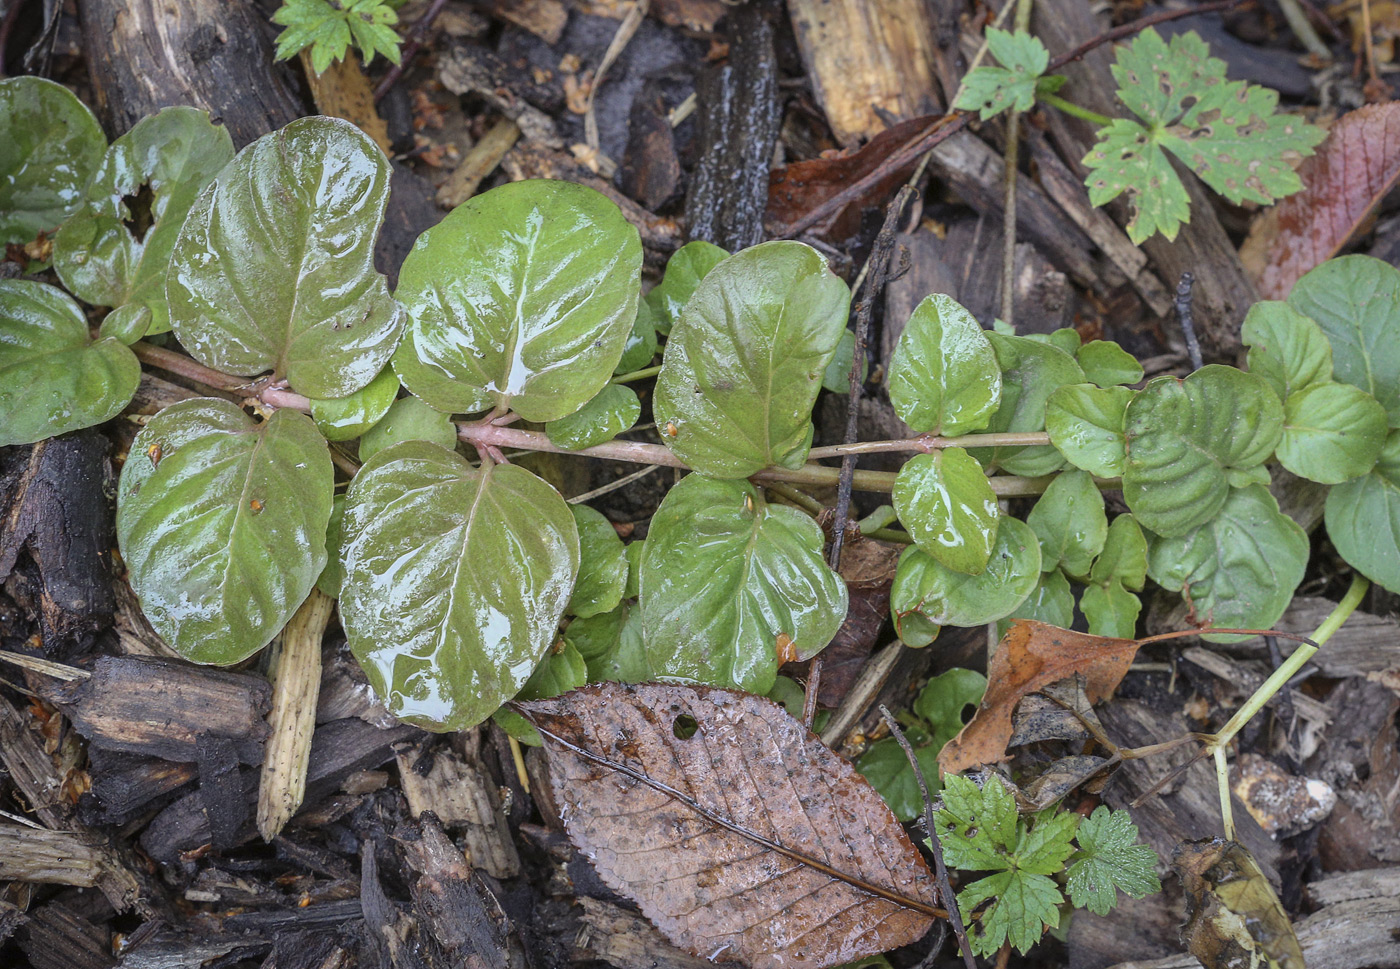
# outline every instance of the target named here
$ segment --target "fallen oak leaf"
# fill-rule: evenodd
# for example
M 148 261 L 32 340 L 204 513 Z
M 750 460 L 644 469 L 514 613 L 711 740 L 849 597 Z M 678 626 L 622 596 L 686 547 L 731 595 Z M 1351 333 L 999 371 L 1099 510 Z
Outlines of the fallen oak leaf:
M 1016 620 L 1003 637 L 988 666 L 988 689 L 972 720 L 941 751 L 938 762 L 945 773 L 959 773 L 970 768 L 1002 761 L 1013 732 L 1013 716 L 1019 702 L 1027 695 L 1078 673 L 1084 677 L 1084 692 L 1091 704 L 1109 697 L 1127 671 L 1143 641 L 1089 635 L 1030 620 Z
M 548 754 L 551 781 L 572 841 L 591 859 L 606 884 L 637 902 L 643 912 L 675 944 L 712 959 L 732 959 L 753 967 L 826 967 L 917 941 L 945 911 L 935 905 L 936 884 L 925 862 L 878 794 L 856 771 L 774 702 L 750 694 L 704 687 L 604 682 L 555 697 L 515 705 L 539 731 Z

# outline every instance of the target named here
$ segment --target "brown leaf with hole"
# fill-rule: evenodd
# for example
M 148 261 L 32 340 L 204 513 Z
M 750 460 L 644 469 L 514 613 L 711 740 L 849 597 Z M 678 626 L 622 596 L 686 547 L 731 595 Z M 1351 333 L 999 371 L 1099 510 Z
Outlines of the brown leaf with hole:
M 1333 256 L 1351 240 L 1400 177 L 1400 101 L 1364 106 L 1341 117 L 1332 125 L 1327 138 L 1314 156 L 1305 160 L 1299 170 L 1304 190 L 1287 198 L 1265 214 L 1245 244 L 1256 266 L 1263 261 L 1257 275 L 1258 290 L 1264 299 L 1285 299 L 1300 276 Z
M 1005 635 L 989 663 L 987 692 L 973 719 L 942 750 L 938 759 L 943 772 L 957 773 L 970 768 L 1002 761 L 1013 733 L 1013 715 L 1023 696 L 1078 673 L 1083 675 L 1085 694 L 1091 704 L 1109 697 L 1128 670 L 1140 645 L 1136 640 L 1094 636 L 1028 620 L 1016 620 Z
M 921 856 L 881 798 L 860 775 L 774 702 L 748 694 L 712 688 L 661 684 L 627 685 L 607 682 L 517 706 L 544 738 L 553 788 L 572 840 L 592 861 L 605 883 L 633 900 L 673 943 L 712 960 L 734 960 L 753 967 L 827 967 L 917 941 L 938 917 L 935 882 Z M 696 727 L 686 740 L 679 726 Z

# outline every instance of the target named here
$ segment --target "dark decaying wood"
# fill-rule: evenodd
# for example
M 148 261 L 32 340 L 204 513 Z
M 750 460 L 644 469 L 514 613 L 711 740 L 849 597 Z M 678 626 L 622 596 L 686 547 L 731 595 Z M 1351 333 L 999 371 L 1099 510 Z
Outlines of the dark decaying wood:
M 93 746 L 89 749 L 88 770 L 91 789 L 79 803 L 79 816 L 88 824 L 123 824 L 150 810 L 161 800 L 197 778 L 198 770 L 194 763 L 178 763 L 151 757 L 105 751 Z
M 154 0 L 78 0 L 85 52 L 98 113 L 111 138 L 124 133 L 142 118 L 166 106 L 189 105 L 206 109 L 227 127 L 237 149 L 305 113 L 291 89 L 289 70 L 273 64 L 271 40 L 276 31 L 255 3 L 245 0 L 182 0 L 176 4 Z
M 92 428 L 44 441 L 29 448 L 5 448 L 0 477 L 0 582 L 15 573 L 11 593 L 27 599 L 39 618 L 45 653 L 51 659 L 63 661 L 88 651 L 97 632 L 111 625 L 114 608 L 109 551 L 113 526 L 112 473 L 108 460 L 109 442 Z
M 20 935 L 20 945 L 30 960 L 31 969 L 106 969 L 117 964 L 111 952 L 109 931 L 99 927 L 59 900 L 40 907 L 30 914 L 29 921 Z
M 726 64 L 703 70 L 697 83 L 698 155 L 688 188 L 685 209 L 689 240 L 707 240 L 731 252 L 759 243 L 764 239 L 763 215 L 766 209 L 770 166 L 781 119 L 777 81 L 777 60 L 773 45 L 774 29 L 768 18 L 770 4 L 756 1 L 734 8 L 729 18 L 730 55 Z
M 198 760 L 197 746 L 201 737 L 220 737 L 229 741 L 239 760 L 246 764 L 260 764 L 268 728 L 265 718 L 270 705 L 270 686 L 259 676 L 194 666 L 181 661 L 132 657 L 100 657 L 90 678 L 65 684 L 51 696 L 95 748 L 149 755 L 172 761 Z

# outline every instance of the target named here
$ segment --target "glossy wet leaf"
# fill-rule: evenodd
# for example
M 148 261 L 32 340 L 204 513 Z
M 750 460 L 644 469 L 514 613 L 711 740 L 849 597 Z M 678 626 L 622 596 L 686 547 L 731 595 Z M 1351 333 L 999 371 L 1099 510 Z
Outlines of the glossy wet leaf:
M 615 374 L 625 374 L 648 367 L 655 356 L 658 346 L 654 312 L 646 299 L 638 299 L 636 315 L 632 328 L 625 341 L 623 353 L 614 369 Z
M 96 425 L 118 415 L 134 396 L 140 381 L 140 363 L 128 347 L 112 337 L 92 341 L 83 311 L 69 296 L 53 286 L 31 280 L 0 280 L 0 446 L 31 443 L 74 430 Z
M 577 649 L 566 640 L 560 639 L 546 654 L 517 695 L 518 700 L 551 698 L 583 686 L 588 682 L 588 670 L 584 659 Z M 543 742 L 538 733 L 525 718 L 507 705 L 492 713 L 492 719 L 519 742 L 533 746 L 541 746 Z
M 916 432 L 930 432 L 952 437 L 985 429 L 1002 400 L 1002 373 L 992 346 L 977 320 L 951 297 L 935 293 L 924 299 L 913 311 L 901 334 L 891 359 L 888 385 L 891 403 L 899 417 Z
M 1010 628 L 1010 621 L 1017 619 L 1029 619 L 1067 628 L 1073 624 L 1075 602 L 1068 578 L 1059 568 L 1042 572 L 1035 588 L 1021 604 L 999 623 L 1001 633 Z
M 735 960 L 758 969 L 823 968 L 919 939 L 929 929 L 936 890 L 927 866 L 874 789 L 775 702 L 703 686 L 598 684 L 554 699 L 525 702 L 520 708 L 544 737 L 553 789 L 571 839 L 591 859 L 606 884 L 637 902 L 643 912 L 673 943 L 716 960 Z M 684 716 L 697 725 L 694 735 L 681 740 L 674 726 Z M 877 888 L 883 895 L 852 885 L 853 880 Z
M 1079 673 L 1085 677 L 1085 694 L 1091 704 L 1110 697 L 1131 665 L 1139 645 L 1131 639 L 1103 638 L 1027 620 L 1017 620 L 1002 638 L 989 663 L 987 692 L 974 718 L 943 750 L 939 761 L 945 773 L 957 773 L 976 766 L 1001 762 L 1013 733 L 1013 715 L 1022 698 L 1051 684 Z
M 1391 431 L 1376 465 L 1368 474 L 1329 488 L 1325 508 L 1325 519 L 1328 536 L 1346 561 L 1369 578 L 1392 591 L 1400 592 L 1400 431 Z
M 705 240 L 695 240 L 685 244 L 669 258 L 662 281 L 648 293 L 646 299 L 652 310 L 656 329 L 663 335 L 669 334 L 701 280 L 716 266 L 730 256 L 725 250 Z
M 792 507 L 765 503 L 748 482 L 716 481 L 692 474 L 670 489 L 651 522 L 641 569 L 641 604 L 647 655 L 653 669 L 659 677 L 682 677 L 766 694 L 778 672 L 780 639 L 799 660 L 811 658 L 831 641 L 845 615 L 848 601 L 845 583 L 823 562 L 823 533 L 812 518 Z
M 325 399 L 310 399 L 311 415 L 318 428 L 327 439 L 333 441 L 349 440 L 365 434 L 387 414 L 394 403 L 400 387 L 397 375 L 388 366 L 368 384 L 346 397 Z
M 1090 575 L 1091 582 L 1105 582 L 1116 578 L 1131 590 L 1141 590 L 1145 581 L 1147 566 L 1147 542 L 1141 528 L 1131 514 L 1120 514 L 1110 523 L 1103 549 L 1091 568 Z
M 345 502 L 345 493 L 335 493 L 327 529 L 326 544 L 328 559 L 316 583 L 317 588 L 329 598 L 339 598 L 344 575 L 341 559 Z
M 1329 382 L 1310 386 L 1289 396 L 1285 402 L 1284 431 L 1275 453 L 1279 461 L 1291 473 L 1325 484 L 1336 484 L 1366 474 L 1376 463 L 1388 433 L 1385 409 L 1370 395 L 1349 384 Z
M 593 189 L 563 181 L 529 180 L 507 184 L 471 198 L 422 235 L 403 263 L 396 295 L 407 311 L 409 324 L 393 365 L 407 388 L 438 409 L 452 413 L 473 413 L 498 407 L 512 409 L 528 421 L 553 421 L 577 410 L 604 388 L 621 358 L 636 319 L 642 252 L 638 233 L 612 201 Z
M 1102 550 L 1107 537 L 1108 525 L 1103 497 L 1086 471 L 1067 471 L 1055 477 L 1033 507 L 1026 520 L 1035 532 L 1041 544 L 1042 569 L 1047 571 L 1060 566 L 1070 576 L 1086 576 L 1094 559 Z
M 54 268 L 66 287 L 77 297 L 96 306 L 123 307 L 146 318 L 144 334 L 158 334 L 171 329 L 166 299 L 166 279 L 172 251 L 187 214 L 201 192 L 235 156 L 228 129 L 212 124 L 207 112 L 188 107 L 170 107 L 139 121 L 132 129 L 112 143 L 95 172 L 82 205 L 63 225 L 54 240 Z
M 1122 387 L 1100 388 L 1085 384 L 1076 384 L 1056 389 L 1046 403 L 1046 428 L 1053 444 L 1072 465 L 1102 477 L 1115 477 L 1122 474 L 1126 465 L 1125 417 L 1128 404 L 1136 392 Z
M 976 574 L 985 569 L 994 545 L 1000 514 L 996 497 L 980 464 L 962 448 L 946 448 L 913 457 L 901 468 L 893 487 L 893 500 L 900 519 L 918 546 L 942 564 L 955 571 Z
M 628 566 L 623 543 L 609 520 L 597 511 L 584 505 L 570 504 L 570 508 L 578 530 L 580 553 L 578 576 L 567 611 L 574 616 L 585 618 L 614 610 L 622 600 L 628 576 Z
M 1269 458 L 1282 435 L 1283 407 L 1263 377 L 1219 365 L 1207 365 L 1183 380 L 1173 377 L 1156 377 L 1129 403 L 1126 414 L 1127 462 L 1123 477 L 1123 494 L 1128 505 L 1142 526 L 1165 537 L 1181 536 L 1216 517 L 1230 493 L 1229 471 L 1252 469 Z
M 146 617 L 166 642 L 190 661 L 224 665 L 239 662 L 269 643 L 312 590 L 327 561 L 327 530 L 332 508 L 333 469 L 325 441 L 308 418 L 285 408 L 258 424 L 235 405 L 223 400 L 195 399 L 171 405 L 152 418 L 134 440 L 120 478 L 116 524 L 122 555 Z
M 313 398 L 344 397 L 366 385 L 384 368 L 400 336 L 402 312 L 389 294 L 385 277 L 373 269 L 374 246 L 389 193 L 389 163 L 377 145 L 351 123 L 327 117 L 302 118 L 246 146 L 194 202 L 175 242 L 167 284 L 171 325 L 182 345 L 203 364 L 231 374 L 250 376 L 269 370 L 290 381 L 293 390 Z
M 587 664 L 588 682 L 611 681 L 634 683 L 654 680 L 656 676 L 647 658 L 642 632 L 641 611 L 635 605 L 625 602 L 611 611 L 587 618 L 573 620 L 564 633 L 566 640 L 576 648 Z
M 900 638 L 910 646 L 923 646 L 932 641 L 940 625 L 975 626 L 993 622 L 1010 614 L 1033 592 L 1040 578 L 1040 547 L 1032 528 L 1016 518 L 1002 517 L 993 549 L 985 571 L 975 576 L 950 570 L 914 545 L 901 553 L 891 593 L 891 609 Z
M 1278 511 L 1277 502 L 1262 484 L 1232 491 L 1215 517 L 1185 534 L 1173 538 L 1155 537 L 1149 544 L 1149 576 L 1161 586 L 1186 596 L 1198 621 L 1228 628 L 1270 628 L 1282 615 L 1303 575 L 1309 552 L 1309 541 L 1299 525 Z M 1208 641 L 1231 641 L 1239 637 L 1205 636 Z
M 1116 343 L 1103 340 L 1094 340 L 1080 347 L 1076 353 L 1076 359 L 1089 381 L 1103 388 L 1135 383 L 1143 380 L 1144 370 L 1135 358 Z
M 344 577 L 340 610 L 351 649 L 377 692 L 395 717 L 435 730 L 463 730 L 482 721 L 521 689 L 553 641 L 579 566 L 579 543 L 574 519 L 562 497 L 544 481 L 514 464 L 475 469 L 455 453 L 428 442 L 408 441 L 380 451 L 360 469 L 349 489 L 345 518 Z
M 1049 64 L 1049 52 L 1041 41 L 1023 30 L 1013 32 L 988 27 L 985 37 L 989 52 L 1001 66 L 979 66 L 964 78 L 962 92 L 953 107 L 966 111 L 978 111 L 984 121 L 1006 110 L 1029 111 L 1034 104 L 1037 82 Z
M 849 393 L 849 379 L 855 351 L 855 334 L 847 329 L 841 336 L 836 352 L 823 373 L 822 386 L 833 393 L 844 395 Z M 861 377 L 862 383 L 869 377 L 869 360 L 868 355 L 862 360 Z
M 1047 344 L 1058 348 L 1076 358 L 1082 346 L 1082 339 L 1077 331 L 1071 327 L 1062 327 L 1047 333 L 1031 333 L 1025 334 L 1024 338 L 1030 340 Z M 1007 335 L 1015 335 L 1014 327 L 1007 331 Z
M 107 140 L 91 111 L 67 88 L 49 80 L 28 76 L 0 79 L 0 170 L 0 244 L 30 242 L 41 232 L 52 232 L 81 204 L 85 185 L 100 162 Z
M 689 466 L 714 477 L 743 478 L 771 465 L 794 468 L 804 464 L 812 436 L 811 412 L 821 385 L 821 378 L 845 329 L 850 295 L 846 284 L 828 269 L 825 256 L 798 242 L 779 241 L 760 244 L 730 257 L 703 278 L 670 335 L 656 387 L 653 408 L 658 426 L 667 428 L 662 441 Z
M 1386 409 L 1391 427 L 1400 426 L 1400 342 L 1395 335 L 1395 320 L 1400 308 L 1400 270 L 1370 256 L 1353 255 L 1327 261 L 1299 279 L 1288 298 L 1288 304 L 1320 326 L 1332 347 L 1333 379 L 1356 386 L 1375 397 Z
M 645 551 L 645 539 L 631 541 L 625 547 L 625 552 L 628 564 L 628 577 L 624 597 L 628 599 L 636 599 L 640 594 L 640 572 L 642 559 Z
M 636 425 L 642 407 L 636 393 L 628 385 L 608 384 L 579 410 L 546 424 L 546 433 L 552 443 L 570 450 L 578 450 L 606 442 Z
M 1128 590 L 1119 578 L 1112 578 L 1102 583 L 1095 583 L 1086 587 L 1080 598 L 1080 607 L 1088 623 L 1089 633 L 1098 636 L 1124 638 L 1132 638 L 1136 636 L 1137 622 L 1142 606 L 1140 598 L 1133 592 Z
M 1106 915 L 1117 903 L 1117 892 L 1121 891 L 1136 899 L 1161 891 L 1161 884 L 1156 874 L 1157 854 L 1150 846 L 1138 843 L 1138 831 L 1126 809 L 1114 811 L 1101 804 L 1080 823 L 1076 836 L 1079 848 L 1069 868 L 1066 886 L 1072 902 L 1079 908 L 1086 908 L 1099 915 Z
M 1333 376 L 1333 355 L 1328 339 L 1317 323 L 1300 313 L 1286 302 L 1265 301 L 1251 307 L 1245 319 L 1241 333 L 1242 342 L 1248 347 L 1247 362 L 1249 370 L 1267 381 L 1281 401 L 1286 401 L 1290 395 L 1313 385 L 1330 381 Z
M 1235 966 L 1267 966 L 1271 969 L 1304 969 L 1304 957 L 1287 914 L 1269 882 L 1248 850 L 1236 842 L 1217 839 L 1208 841 L 1185 842 L 1178 846 L 1172 860 L 1186 894 L 1187 919 L 1182 935 L 1191 953 L 1209 969 L 1228 969 Z
M 991 342 L 1002 372 L 1002 390 L 1000 406 L 985 429 L 989 432 L 1027 432 L 1044 430 L 1046 426 L 1046 404 L 1053 392 L 1063 386 L 1084 383 L 1084 373 L 1072 356 L 1059 348 L 1044 342 L 989 331 L 986 336 Z M 1011 474 L 1037 476 L 1051 473 L 1063 467 L 1065 459 L 1053 445 L 976 449 L 973 454 L 986 465 L 993 462 Z
M 358 453 L 361 462 L 366 462 L 380 451 L 404 441 L 427 441 L 449 450 L 454 448 L 456 441 L 456 429 L 449 416 L 431 407 L 419 398 L 410 396 L 393 401 L 382 418 L 363 434 L 359 442 Z

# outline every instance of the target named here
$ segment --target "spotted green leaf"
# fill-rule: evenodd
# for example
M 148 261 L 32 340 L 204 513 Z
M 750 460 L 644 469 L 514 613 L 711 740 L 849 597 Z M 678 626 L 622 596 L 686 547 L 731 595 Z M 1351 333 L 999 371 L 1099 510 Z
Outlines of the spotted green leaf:
M 1270 628 L 1283 613 L 1303 575 L 1309 552 L 1308 538 L 1299 525 L 1279 512 L 1276 500 L 1263 485 L 1253 485 L 1245 489 L 1232 489 L 1214 517 L 1177 537 L 1154 537 L 1149 544 L 1148 575 L 1158 584 L 1187 598 L 1198 620 L 1225 628 Z M 1232 637 L 1206 636 L 1209 641 L 1229 641 Z
M 593 189 L 563 181 L 529 180 L 504 185 L 470 199 L 422 235 L 402 266 L 397 294 L 410 319 L 394 364 L 405 386 L 438 409 L 455 414 L 509 407 L 530 421 L 552 421 L 578 410 L 607 384 L 624 351 L 636 317 L 642 255 L 639 235 L 613 202 Z
M 1400 270 L 1370 256 L 1352 255 L 1326 261 L 1297 280 L 1287 304 L 1319 325 L 1331 346 L 1334 379 L 1357 387 L 1375 397 L 1387 411 L 1390 427 L 1400 426 L 1400 340 L 1396 339 L 1395 322 L 1400 315 Z
M 1267 381 L 1281 401 L 1286 401 L 1290 395 L 1313 385 L 1330 381 L 1333 376 L 1333 353 L 1327 337 L 1316 322 L 1301 314 L 1288 303 L 1277 301 L 1262 301 L 1251 307 L 1245 319 L 1241 333 L 1242 342 L 1249 347 L 1247 358 L 1249 370 Z
M 378 452 L 401 442 L 413 440 L 428 441 L 450 450 L 456 445 L 456 429 L 448 415 L 434 409 L 418 398 L 410 396 L 393 401 L 382 418 L 364 433 L 360 440 L 358 452 L 361 461 L 366 462 Z
M 900 519 L 918 546 L 938 561 L 954 571 L 976 574 L 986 568 L 998 530 L 999 510 L 996 497 L 980 464 L 962 448 L 947 448 L 915 456 L 902 467 L 893 486 L 893 500 Z
M 1126 809 L 1114 811 L 1100 804 L 1079 826 L 1076 836 L 1079 847 L 1068 870 L 1067 887 L 1073 905 L 1104 916 L 1117 904 L 1117 890 L 1135 898 L 1141 898 L 1162 890 L 1156 872 L 1157 854 L 1150 846 L 1137 843 L 1138 831 Z
M 384 417 L 394 403 L 400 386 L 397 375 L 387 366 L 368 384 L 346 397 L 310 400 L 311 415 L 319 430 L 331 441 L 346 441 L 363 435 Z
M 1207 365 L 1184 379 L 1161 377 L 1154 379 L 1129 403 L 1126 414 L 1127 461 L 1123 479 L 1123 497 L 1144 528 L 1166 537 L 1182 536 L 1216 517 L 1230 493 L 1229 471 L 1247 471 L 1269 459 L 1283 432 L 1283 407 L 1264 378 L 1220 365 Z
M 578 531 L 580 547 L 580 566 L 567 611 L 574 616 L 585 618 L 614 610 L 623 598 L 628 575 L 628 566 L 623 543 L 611 523 L 601 513 L 584 505 L 570 504 Z
M 766 503 L 748 482 L 718 481 L 691 474 L 670 490 L 651 521 L 641 571 L 641 606 L 644 637 L 649 664 L 659 677 L 678 677 L 766 694 L 778 673 L 780 647 L 801 659 L 810 658 L 827 645 L 842 622 L 847 608 L 846 584 L 824 563 L 822 531 L 809 516 L 791 507 Z
M 1102 477 L 1115 477 L 1122 474 L 1126 465 L 1126 446 L 1124 431 L 1126 408 L 1136 392 L 1122 387 L 1099 388 L 1086 384 L 1076 384 L 1057 388 L 1046 403 L 1046 428 L 1053 444 L 1072 465 Z
M 194 662 L 227 665 L 241 661 L 269 643 L 310 592 L 327 561 L 326 541 L 332 506 L 333 471 L 327 445 L 309 418 L 285 408 L 258 424 L 232 402 L 196 398 L 171 405 L 152 418 L 134 440 L 119 482 L 117 534 L 132 586 L 152 627 L 182 656 Z
M 359 471 L 349 489 L 345 514 L 341 614 L 350 646 L 373 687 L 395 717 L 432 730 L 462 730 L 481 722 L 522 688 L 552 644 L 577 574 L 580 558 L 578 533 L 568 506 L 553 488 L 523 468 L 506 464 L 475 468 L 451 451 L 426 441 L 407 441 L 378 452 Z
M 990 341 L 975 318 L 951 297 L 935 294 L 924 299 L 913 311 L 898 341 L 890 363 L 888 385 L 891 403 L 899 417 L 917 432 L 929 432 L 955 437 L 985 428 L 1002 401 L 1002 373 Z
M 1025 31 L 1010 32 L 990 27 L 986 32 L 987 49 L 1002 67 L 980 66 L 969 73 L 964 79 L 961 94 L 953 106 L 959 110 L 979 112 L 983 121 L 1009 109 L 1026 112 L 1034 105 L 1037 82 L 1048 66 L 1049 54 L 1043 43 Z
M 203 364 L 228 373 L 250 376 L 269 370 L 288 380 L 295 391 L 314 398 L 344 397 L 366 385 L 384 368 L 399 338 L 402 313 L 389 294 L 385 278 L 373 268 L 374 243 L 389 194 L 389 163 L 377 145 L 351 123 L 328 117 L 302 118 L 246 146 L 193 203 L 175 242 L 167 284 L 171 325 L 182 345 Z
M 1325 484 L 1336 484 L 1368 473 L 1377 461 L 1388 432 L 1385 409 L 1370 395 L 1349 384 L 1328 382 L 1311 385 L 1290 395 L 1284 404 L 1284 431 L 1275 453 L 1279 461 L 1291 473 Z
M 1392 431 L 1388 436 L 1376 465 L 1368 474 L 1329 488 L 1325 506 L 1325 519 L 1328 536 L 1346 562 L 1374 581 L 1394 592 L 1400 593 L 1400 431 Z
M 1033 592 L 1040 578 L 1040 546 L 1033 530 L 1018 518 L 1002 517 L 987 569 L 975 576 L 952 571 L 914 545 L 900 554 L 891 594 L 891 609 L 899 636 L 909 646 L 923 646 L 931 642 L 941 625 L 974 626 L 996 621 L 1010 614 Z
M 140 363 L 129 348 L 111 336 L 92 340 L 84 314 L 74 300 L 57 288 L 32 280 L 0 280 L 0 446 L 32 443 L 66 432 L 100 424 L 121 412 L 134 396 L 140 381 Z
M 212 124 L 207 112 L 188 107 L 169 107 L 138 122 L 131 130 L 111 144 L 96 171 L 77 212 L 64 223 L 54 240 L 54 268 L 66 287 L 77 297 L 96 306 L 125 307 L 130 326 L 149 336 L 170 330 L 166 293 L 166 278 L 173 248 L 187 214 L 201 192 L 235 155 L 228 129 Z
M 695 240 L 684 245 L 669 258 L 662 281 L 647 294 L 646 300 L 652 309 L 656 328 L 663 335 L 669 334 L 701 280 L 716 266 L 730 256 L 725 250 L 705 240 Z
M 770 465 L 795 468 L 804 464 L 812 437 L 811 411 L 821 387 L 822 376 L 845 329 L 850 293 L 845 283 L 830 271 L 822 254 L 798 242 L 778 241 L 754 246 L 726 259 L 700 281 L 670 336 L 656 388 L 653 408 L 658 425 L 667 429 L 662 441 L 689 466 L 714 477 L 744 478 Z
M 64 86 L 38 77 L 23 76 L 0 79 L 0 196 L 0 244 L 30 242 L 41 232 L 51 232 L 82 204 L 83 190 L 106 149 L 106 138 L 91 111 Z
M 640 415 L 641 405 L 636 393 L 626 385 L 608 384 L 594 397 L 573 413 L 547 423 L 545 429 L 551 443 L 570 450 L 578 450 L 608 441 L 635 425 Z

